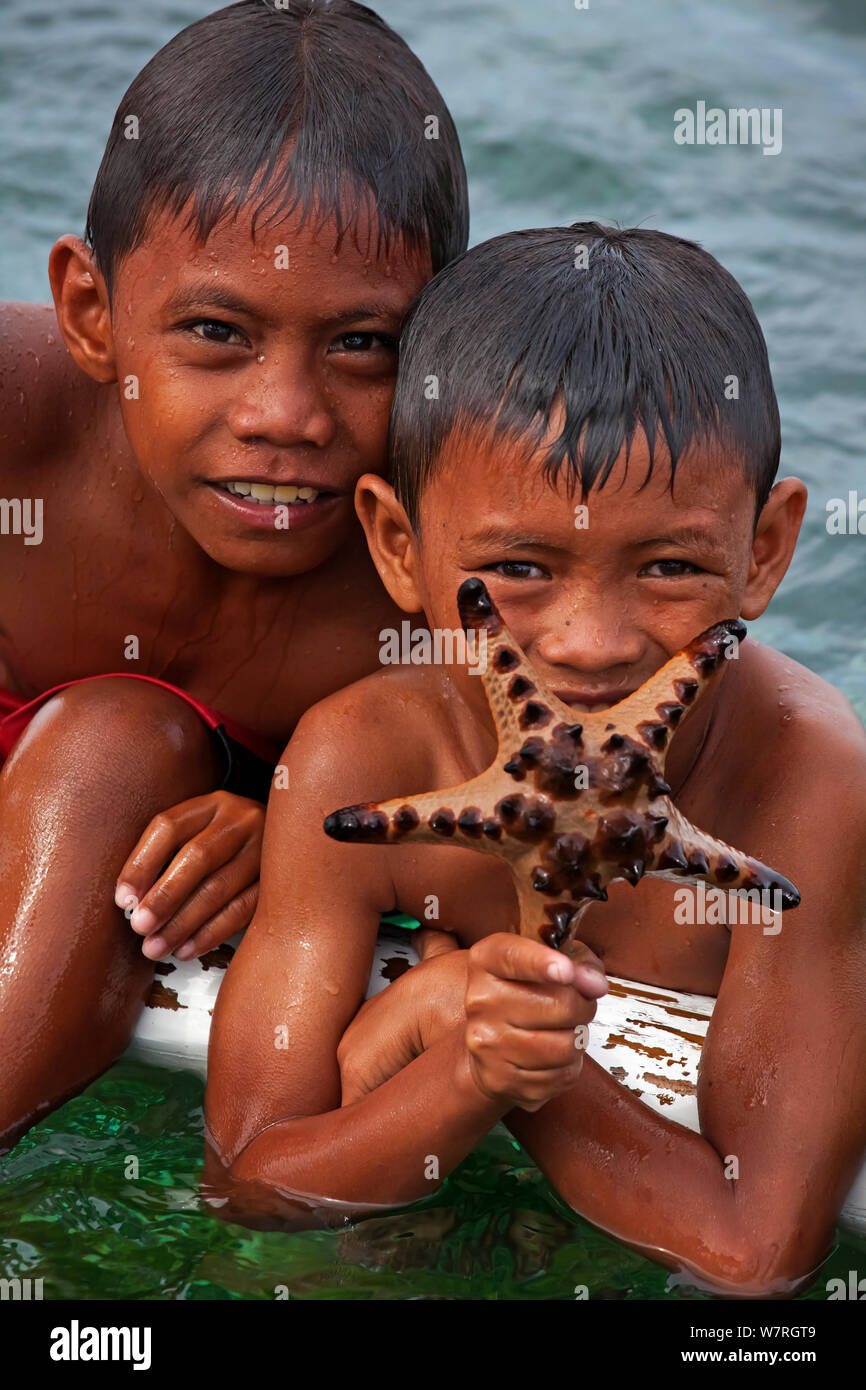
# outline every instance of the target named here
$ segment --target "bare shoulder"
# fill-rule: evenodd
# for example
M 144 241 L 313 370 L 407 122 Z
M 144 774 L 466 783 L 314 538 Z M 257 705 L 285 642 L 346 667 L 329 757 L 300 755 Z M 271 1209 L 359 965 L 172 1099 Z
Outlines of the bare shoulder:
M 95 404 L 105 401 L 98 385 L 76 366 L 60 333 L 52 305 L 5 301 L 0 306 L 0 430 L 3 447 L 4 466 L 7 470 L 26 469 L 45 459 L 92 417 Z
M 333 693 L 304 712 L 283 755 L 292 775 L 345 796 L 344 802 L 377 801 L 423 789 L 436 771 L 438 746 L 447 735 L 437 679 L 426 672 L 421 676 L 416 668 L 388 666 Z
M 794 660 L 763 644 L 754 643 L 748 655 L 747 694 L 750 709 L 757 713 L 764 756 L 796 760 L 802 778 L 825 777 L 830 772 L 847 770 L 853 782 L 860 781 L 866 793 L 866 729 L 848 700 L 823 678 Z
M 866 731 L 853 708 L 841 693 L 813 672 L 770 648 L 755 644 L 742 671 L 742 703 L 735 713 L 737 754 L 732 755 L 729 776 L 738 778 L 743 831 L 753 852 L 794 879 L 805 899 L 825 905 L 825 929 L 846 919 L 852 932 L 866 930 Z M 806 907 L 802 907 L 797 920 L 805 921 Z

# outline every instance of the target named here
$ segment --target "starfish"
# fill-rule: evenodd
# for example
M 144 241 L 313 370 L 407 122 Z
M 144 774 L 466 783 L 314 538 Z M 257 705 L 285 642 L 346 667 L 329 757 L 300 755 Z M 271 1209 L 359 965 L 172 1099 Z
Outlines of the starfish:
M 633 693 L 606 710 L 581 715 L 581 720 L 541 682 L 502 620 L 481 579 L 471 577 L 458 590 L 458 608 L 465 633 L 486 633 L 486 668 L 481 675 L 496 728 L 498 755 L 485 772 L 458 786 L 383 802 L 356 805 L 333 812 L 324 822 L 325 833 L 337 840 L 396 844 L 410 840 L 455 845 L 504 858 L 513 873 L 520 911 L 520 933 L 567 952 L 576 939 L 581 916 L 592 903 L 607 900 L 607 885 L 620 878 L 636 886 L 644 875 L 692 885 L 701 880 L 731 890 L 773 892 L 775 908 L 796 908 L 801 895 L 791 882 L 764 864 L 695 827 L 675 808 L 664 774 L 665 752 L 671 733 L 721 673 L 727 648 L 746 635 L 740 619 L 723 620 L 704 631 Z

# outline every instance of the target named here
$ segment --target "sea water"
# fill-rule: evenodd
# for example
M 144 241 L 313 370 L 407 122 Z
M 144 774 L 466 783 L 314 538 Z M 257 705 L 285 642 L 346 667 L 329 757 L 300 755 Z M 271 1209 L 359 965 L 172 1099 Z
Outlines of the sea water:
M 863 179 L 865 15 L 861 0 L 603 0 L 580 9 L 566 0 L 380 0 L 377 8 L 420 54 L 455 116 L 469 172 L 473 242 L 511 229 L 590 219 L 655 227 L 699 241 L 736 275 L 752 299 L 767 338 L 783 423 L 782 473 L 805 479 L 811 498 L 796 558 L 776 600 L 750 631 L 833 682 L 866 716 L 866 645 L 864 637 L 866 534 L 828 523 L 842 500 L 866 501 L 862 364 L 866 339 L 862 269 L 866 208 Z M 41 1280 L 44 1298 L 308 1299 L 533 1298 L 665 1299 L 703 1297 L 570 1214 L 514 1142 L 498 1131 L 481 1145 L 428 1203 L 339 1232 L 255 1233 L 214 1220 L 198 1198 L 203 1140 L 201 1083 L 193 1076 L 124 1062 L 28 1134 L 0 1166 L 0 1278 Z M 62 232 L 82 233 L 87 200 L 114 110 L 131 78 L 170 35 L 217 6 L 206 0 L 151 0 L 135 5 L 8 0 L 0 8 L 4 29 L 5 131 L 0 177 L 0 299 L 49 300 L 46 254 Z M 783 112 L 783 147 L 769 159 L 758 145 L 676 143 L 676 111 L 754 107 Z M 864 1265 L 866 1243 L 844 1236 L 806 1298 L 827 1298 L 826 1283 Z

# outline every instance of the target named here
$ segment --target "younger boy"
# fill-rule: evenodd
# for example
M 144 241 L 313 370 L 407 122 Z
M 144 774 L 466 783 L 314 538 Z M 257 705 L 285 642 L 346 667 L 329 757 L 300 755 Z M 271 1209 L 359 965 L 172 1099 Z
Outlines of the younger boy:
M 466 179 L 453 124 L 431 79 L 404 43 L 370 9 L 346 1 L 292 0 L 276 8 L 245 0 L 186 28 L 147 64 L 120 104 L 91 198 L 87 240 L 62 236 L 49 258 L 54 310 L 36 305 L 6 305 L 2 381 L 3 434 L 0 658 L 0 1153 L 35 1117 L 87 1083 L 123 1050 L 151 984 L 154 958 L 202 953 L 246 925 L 255 905 L 264 801 L 276 755 L 306 707 L 376 667 L 376 630 L 396 615 L 372 565 L 352 503 L 357 477 L 382 468 L 400 322 L 425 280 L 467 245 Z
M 654 879 L 611 885 L 609 901 L 586 911 L 574 960 L 515 933 L 518 904 L 504 863 L 455 846 L 342 844 L 325 836 L 321 822 L 336 808 L 455 786 L 491 765 L 497 746 L 481 682 L 462 667 L 390 666 L 306 713 L 286 757 L 291 792 L 271 797 L 258 910 L 218 1000 L 208 1068 L 209 1172 L 230 1213 L 253 1224 L 308 1222 L 421 1199 L 502 1118 L 573 1208 L 630 1245 L 716 1290 L 760 1297 L 791 1292 L 826 1254 L 836 1216 L 866 1148 L 866 739 L 847 702 L 810 671 L 750 639 L 669 743 L 665 774 L 677 806 L 695 825 L 795 879 L 803 903 L 774 935 L 743 925 L 676 926 L 674 884 Z M 437 631 L 460 627 L 455 594 L 466 577 L 479 576 L 543 683 L 577 712 L 607 708 L 633 692 L 692 638 L 720 619 L 761 615 L 788 568 L 805 507 L 805 485 L 793 478 L 774 483 L 780 452 L 779 419 L 763 337 L 748 300 L 732 277 L 696 245 L 659 233 L 584 225 L 502 236 L 467 253 L 423 292 L 404 333 L 391 428 L 392 479 L 362 478 L 355 497 L 375 563 L 396 603 Z M 656 985 L 718 996 L 699 1071 L 700 1135 L 659 1116 L 574 1046 L 574 1027 L 591 1019 L 606 971 Z M 423 920 L 433 894 L 440 926 L 460 947 L 425 960 L 358 1011 L 381 911 L 398 908 Z

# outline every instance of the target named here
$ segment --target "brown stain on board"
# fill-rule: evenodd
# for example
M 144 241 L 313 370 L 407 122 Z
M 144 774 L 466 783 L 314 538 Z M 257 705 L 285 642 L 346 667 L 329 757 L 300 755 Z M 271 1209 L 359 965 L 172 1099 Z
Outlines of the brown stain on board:
M 666 1077 L 644 1071 L 643 1079 L 655 1085 L 660 1085 L 681 1095 L 696 1095 L 696 1087 L 689 1080 Z
M 382 977 L 389 981 L 389 983 L 393 982 L 405 973 L 410 967 L 410 963 L 408 959 L 397 956 L 393 956 L 383 960 L 380 973 Z
M 148 1000 L 148 1007 L 155 1008 L 164 1008 L 172 1010 L 184 1009 L 188 1007 L 180 1003 L 176 991 L 163 985 L 160 980 L 155 980 Z
M 661 1031 L 669 1032 L 683 1039 L 702 1048 L 705 1038 L 701 1035 L 696 1035 L 692 1033 L 688 1033 L 680 1029 L 654 1021 L 651 1026 Z M 627 1022 L 640 1029 L 648 1026 L 645 1020 L 627 1018 Z M 662 1052 L 658 1055 L 664 1055 Z
M 212 967 L 226 970 L 234 954 L 234 948 L 226 943 L 202 955 L 198 961 L 204 971 Z
M 609 994 L 623 998 L 638 998 L 654 1003 L 676 1004 L 676 996 L 656 993 L 649 990 L 643 990 L 632 987 L 626 988 L 612 980 L 608 980 Z
M 668 1055 L 664 1048 L 651 1046 L 637 1042 L 620 1034 L 610 1034 L 607 1042 L 603 1044 L 603 1050 L 613 1049 L 619 1043 L 639 1053 L 660 1060 L 665 1059 Z
M 665 1004 L 663 1006 L 664 1012 L 671 1015 L 695 1020 L 701 1022 L 710 1023 L 707 1014 L 679 1008 L 671 1007 Z

